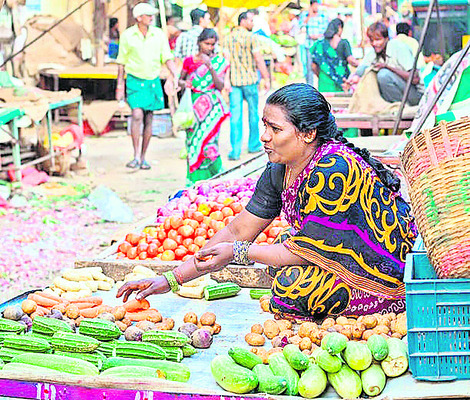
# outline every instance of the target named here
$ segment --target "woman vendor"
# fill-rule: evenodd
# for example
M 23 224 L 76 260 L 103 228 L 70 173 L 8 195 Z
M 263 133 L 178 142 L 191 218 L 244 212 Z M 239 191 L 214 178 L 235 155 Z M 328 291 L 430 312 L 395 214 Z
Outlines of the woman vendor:
M 402 312 L 405 307 L 405 287 L 403 281 L 405 257 L 412 247 L 415 239 L 415 228 L 409 207 L 399 194 L 399 180 L 379 162 L 372 158 L 367 150 L 357 148 L 346 140 L 337 129 L 329 104 L 317 90 L 306 84 L 291 84 L 278 90 L 268 98 L 263 117 L 265 131 L 261 138 L 270 161 L 258 182 L 253 197 L 242 212 L 224 229 L 218 232 L 195 256 L 173 270 L 155 278 L 127 283 L 120 288 L 117 295 L 126 301 L 132 292 L 137 291 L 137 298 L 178 289 L 179 285 L 206 273 L 219 270 L 229 263 L 248 264 L 255 261 L 269 266 L 268 272 L 273 278 L 270 310 L 281 315 L 320 320 L 328 315 L 358 315 L 379 312 Z M 271 245 L 260 246 L 251 242 L 282 212 L 292 227 L 281 234 L 277 241 Z

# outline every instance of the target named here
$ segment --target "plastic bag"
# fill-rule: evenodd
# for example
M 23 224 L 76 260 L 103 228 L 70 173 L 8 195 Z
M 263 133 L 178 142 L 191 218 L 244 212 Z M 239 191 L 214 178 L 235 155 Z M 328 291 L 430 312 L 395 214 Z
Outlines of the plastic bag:
M 176 130 L 183 130 L 191 128 L 195 122 L 195 117 L 193 109 L 192 101 L 191 96 L 191 89 L 187 88 L 184 93 L 182 97 L 178 107 L 175 113 L 172 118 L 173 125 Z

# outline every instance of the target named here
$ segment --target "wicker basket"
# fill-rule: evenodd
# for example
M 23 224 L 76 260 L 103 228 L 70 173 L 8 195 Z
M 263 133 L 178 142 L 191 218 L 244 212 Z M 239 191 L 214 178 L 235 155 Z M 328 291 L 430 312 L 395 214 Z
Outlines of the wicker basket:
M 425 130 L 414 136 L 406 146 L 401 158 L 404 171 L 408 184 L 411 202 L 419 231 L 422 235 L 431 262 L 439 278 L 470 278 L 470 119 L 467 117 L 451 123 L 443 122 L 431 130 Z

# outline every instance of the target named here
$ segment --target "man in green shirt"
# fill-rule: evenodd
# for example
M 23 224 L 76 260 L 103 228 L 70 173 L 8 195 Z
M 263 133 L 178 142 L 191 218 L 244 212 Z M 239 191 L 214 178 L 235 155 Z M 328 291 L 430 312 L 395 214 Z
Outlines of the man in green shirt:
M 152 25 L 153 19 L 158 10 L 147 3 L 138 3 L 133 10 L 133 15 L 137 23 L 123 32 L 120 39 L 119 53 L 116 61 L 119 65 L 116 92 L 116 100 L 123 101 L 126 88 L 127 102 L 132 110 L 131 133 L 134 152 L 134 159 L 125 166 L 132 168 L 150 169 L 149 163 L 144 159 L 152 134 L 152 127 L 153 111 L 164 108 L 164 100 L 161 82 L 159 77 L 162 64 L 166 64 L 170 72 L 169 76 L 165 85 L 165 91 L 170 95 L 175 89 L 174 82 L 177 76 L 177 71 L 169 45 L 167 37 L 161 29 Z M 143 126 L 142 146 L 140 148 L 140 138 Z M 126 83 L 124 86 L 124 71 L 126 75 Z

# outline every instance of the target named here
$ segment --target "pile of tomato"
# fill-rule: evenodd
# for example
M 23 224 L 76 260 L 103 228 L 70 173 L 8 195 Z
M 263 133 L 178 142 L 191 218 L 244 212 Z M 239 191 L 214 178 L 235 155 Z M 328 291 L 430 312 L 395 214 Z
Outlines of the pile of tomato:
M 244 205 L 235 198 L 229 197 L 221 203 L 213 201 L 197 205 L 192 203 L 188 209 L 184 211 L 183 216 L 177 215 L 167 216 L 162 224 L 152 227 L 146 227 L 141 234 L 129 233 L 124 240 L 118 247 L 117 259 L 125 258 L 135 260 L 158 259 L 164 261 L 180 260 L 184 261 L 193 255 L 206 244 L 207 240 L 211 238 L 219 231 L 224 228 L 244 209 Z M 271 244 L 283 228 L 288 226 L 287 221 L 277 218 L 256 239 L 256 244 Z

